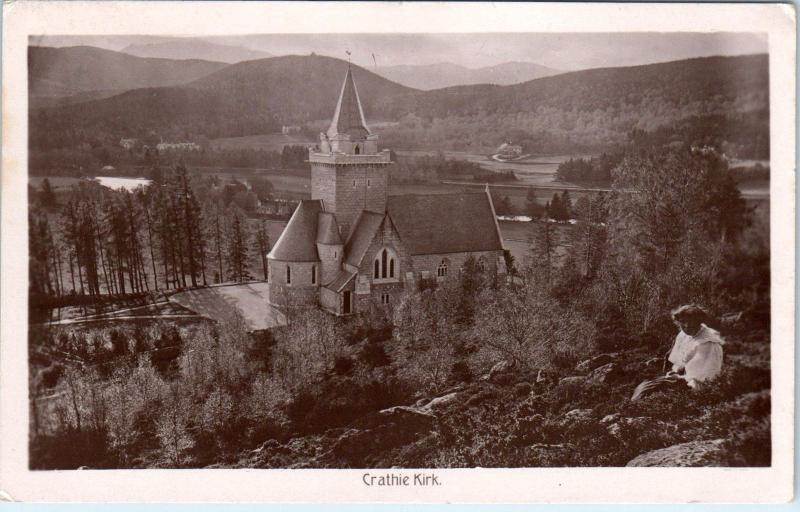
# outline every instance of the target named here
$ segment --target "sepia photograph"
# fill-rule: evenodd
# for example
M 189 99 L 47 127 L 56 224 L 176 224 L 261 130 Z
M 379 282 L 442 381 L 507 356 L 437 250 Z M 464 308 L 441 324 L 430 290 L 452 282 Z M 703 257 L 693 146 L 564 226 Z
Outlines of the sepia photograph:
M 13 341 L 26 354 L 26 417 L 13 418 L 27 434 L 26 471 L 194 469 L 357 470 L 362 488 L 442 486 L 440 470 L 460 468 L 622 468 L 622 476 L 641 468 L 772 468 L 775 459 L 773 277 L 771 174 L 774 170 L 771 39 L 765 31 L 721 30 L 415 32 L 314 31 L 114 33 L 110 25 L 103 34 L 44 31 L 27 34 L 26 146 L 24 207 L 28 230 L 14 242 L 26 257 L 27 289 L 14 290 L 27 318 L 27 338 Z M 794 338 L 789 331 L 780 333 L 791 357 Z

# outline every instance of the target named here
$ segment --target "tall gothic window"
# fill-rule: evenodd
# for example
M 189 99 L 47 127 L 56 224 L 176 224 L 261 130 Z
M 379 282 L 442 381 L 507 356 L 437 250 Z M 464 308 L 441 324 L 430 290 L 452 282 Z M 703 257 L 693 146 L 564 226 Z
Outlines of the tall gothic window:
M 355 154 L 358 155 L 360 154 L 360 149 L 359 145 L 356 145 L 355 148 Z
M 443 259 L 440 264 L 437 270 L 437 276 L 440 277 L 445 277 L 447 276 L 448 268 L 448 263 L 449 263 L 447 259 Z
M 373 263 L 373 279 L 391 279 L 395 278 L 397 269 L 396 266 L 396 258 L 394 253 L 388 249 L 386 248 L 380 250 L 376 258 Z
M 316 266 L 314 265 L 312 265 L 311 270 L 311 283 L 312 285 L 316 284 Z
M 286 284 L 291 284 L 291 267 L 288 265 L 287 264 L 286 271 Z

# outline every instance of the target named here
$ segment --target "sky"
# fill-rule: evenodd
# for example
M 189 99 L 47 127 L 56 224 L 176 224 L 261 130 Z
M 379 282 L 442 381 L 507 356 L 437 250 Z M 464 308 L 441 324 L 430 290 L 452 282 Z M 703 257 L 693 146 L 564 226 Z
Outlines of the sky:
M 265 51 L 275 55 L 316 53 L 346 59 L 345 50 L 350 50 L 352 62 L 365 67 L 449 62 L 472 68 L 476 68 L 514 61 L 531 62 L 561 70 L 572 70 L 635 65 L 714 55 L 738 55 L 768 52 L 766 34 L 734 33 L 513 33 L 451 34 L 264 34 L 198 37 L 207 41 Z M 107 36 L 45 36 L 31 39 L 31 44 L 50 46 L 90 45 L 118 51 L 131 44 L 145 44 L 169 40 L 168 36 Z

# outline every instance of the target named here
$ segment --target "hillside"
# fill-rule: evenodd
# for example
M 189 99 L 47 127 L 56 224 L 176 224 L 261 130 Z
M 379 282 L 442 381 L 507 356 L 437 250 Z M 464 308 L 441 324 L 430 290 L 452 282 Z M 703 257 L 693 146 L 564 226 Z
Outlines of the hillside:
M 368 121 L 385 120 L 399 123 L 382 131 L 384 144 L 396 148 L 426 148 L 488 151 L 509 140 L 524 146 L 527 153 L 601 151 L 626 142 L 634 131 L 668 130 L 666 142 L 729 144 L 735 157 L 768 158 L 769 117 L 768 110 L 768 60 L 766 55 L 736 57 L 712 57 L 633 67 L 597 69 L 560 74 L 515 85 L 466 85 L 424 92 L 405 87 L 354 65 L 354 73 Z M 278 57 L 234 64 L 174 89 L 135 90 L 115 97 L 84 103 L 80 108 L 60 107 L 37 113 L 31 120 L 32 140 L 45 125 L 51 138 L 61 129 L 69 132 L 59 144 L 76 144 L 78 127 L 102 141 L 152 130 L 166 137 L 231 137 L 279 131 L 281 124 L 330 119 L 347 62 L 332 58 L 312 55 Z M 686 122 L 699 129 L 669 128 Z M 700 134 L 699 140 L 685 140 L 688 133 Z M 760 140 L 757 150 L 752 147 L 754 137 Z
M 146 87 L 171 86 L 189 82 L 225 67 L 224 63 L 199 60 L 180 60 L 143 58 L 103 49 L 85 46 L 57 48 L 32 46 L 28 48 L 29 76 L 29 92 L 31 96 L 56 96 L 61 97 L 96 91 L 116 90 L 121 91 Z
M 493 66 L 473 69 L 451 63 L 444 62 L 430 65 L 403 65 L 383 67 L 376 70 L 378 74 L 388 79 L 406 86 L 423 90 L 430 90 L 460 85 L 483 84 L 510 85 L 560 73 L 560 71 L 533 63 L 525 62 L 508 62 Z
M 117 140 L 123 136 L 142 136 L 152 130 L 167 138 L 230 137 L 280 131 L 281 125 L 319 119 L 329 119 L 332 115 L 347 65 L 346 61 L 320 56 L 290 56 L 243 62 L 231 65 L 182 87 L 169 87 L 138 89 L 106 99 L 40 111 L 32 115 L 31 140 L 35 147 L 39 133 L 50 143 L 54 133 L 70 132 L 79 126 L 100 138 L 110 134 L 109 141 Z M 415 92 L 354 65 L 354 74 L 367 118 L 372 120 L 381 110 L 386 98 Z
M 186 38 L 154 43 L 140 44 L 131 44 L 120 50 L 124 53 L 140 57 L 178 59 L 200 59 L 230 63 L 272 57 L 269 53 L 240 46 L 224 45 L 193 38 Z
M 387 108 L 391 116 L 401 117 L 411 112 L 423 120 L 406 119 L 398 130 L 397 139 L 413 147 L 423 143 L 444 145 L 450 149 L 454 134 L 458 133 L 462 147 L 490 147 L 507 139 L 527 146 L 526 151 L 548 151 L 536 145 L 545 142 L 570 147 L 601 148 L 624 142 L 632 130 L 651 131 L 692 117 L 727 116 L 732 119 L 743 115 L 747 118 L 738 123 L 756 123 L 768 138 L 768 59 L 765 54 L 739 57 L 711 57 L 632 67 L 595 69 L 561 74 L 510 86 L 467 86 L 432 91 L 410 98 L 399 98 Z M 437 119 L 436 133 L 426 127 L 427 121 Z M 712 136 L 722 126 L 708 126 L 708 135 Z

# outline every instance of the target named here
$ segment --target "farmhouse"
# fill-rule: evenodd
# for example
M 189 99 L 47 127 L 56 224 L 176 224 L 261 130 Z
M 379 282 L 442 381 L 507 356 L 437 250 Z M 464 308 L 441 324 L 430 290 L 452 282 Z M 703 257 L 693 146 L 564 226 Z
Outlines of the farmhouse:
M 348 68 L 331 123 L 326 133 L 321 133 L 319 150 L 309 153 L 312 175 L 312 198 L 301 202 L 268 256 L 270 302 L 277 307 L 317 304 L 335 315 L 346 315 L 365 310 L 372 305 L 391 306 L 405 290 L 417 287 L 422 279 L 442 280 L 455 278 L 467 260 L 472 256 L 484 272 L 506 273 L 502 241 L 489 192 L 449 194 L 388 196 L 388 168 L 391 164 L 389 150 L 378 151 L 378 138 L 367 126 L 352 73 Z

